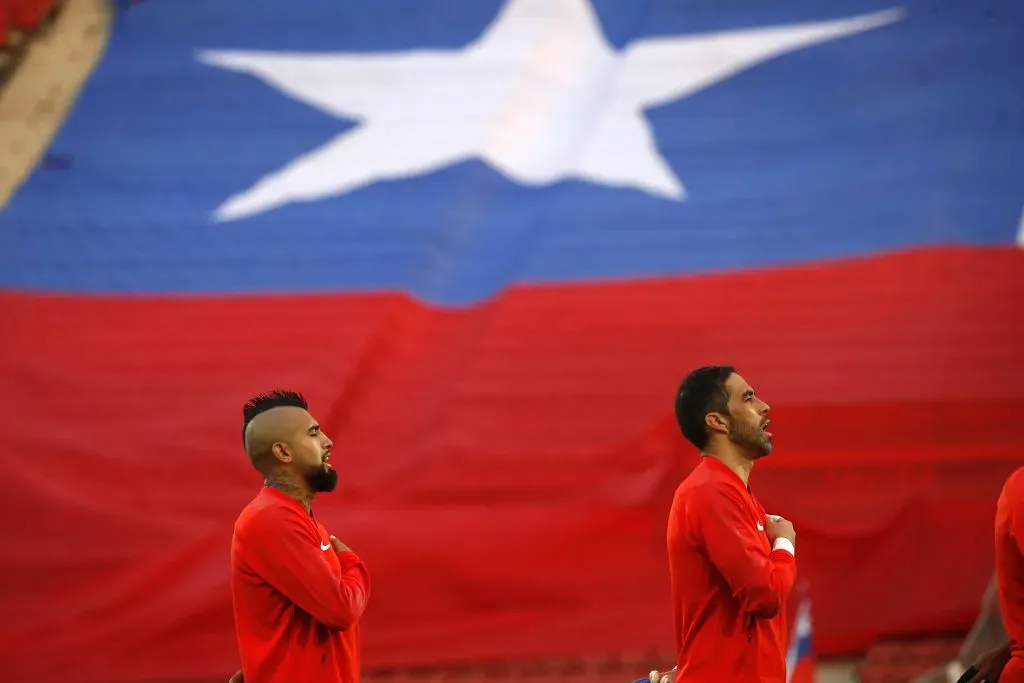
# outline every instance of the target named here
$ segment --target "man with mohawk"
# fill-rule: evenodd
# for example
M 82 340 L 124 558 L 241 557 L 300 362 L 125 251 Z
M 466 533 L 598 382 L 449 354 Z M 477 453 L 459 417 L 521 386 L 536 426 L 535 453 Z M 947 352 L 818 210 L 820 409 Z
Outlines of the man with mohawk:
M 276 391 L 253 397 L 243 408 L 243 440 L 246 453 L 265 481 L 262 490 L 243 510 L 236 521 L 231 548 L 231 581 L 235 626 L 243 668 L 230 679 L 234 683 L 358 683 L 360 676 L 360 642 L 359 621 L 370 595 L 369 573 L 358 556 L 314 518 L 311 505 L 315 494 L 334 490 L 339 476 L 329 461 L 333 444 L 310 413 L 303 395 L 290 391 Z

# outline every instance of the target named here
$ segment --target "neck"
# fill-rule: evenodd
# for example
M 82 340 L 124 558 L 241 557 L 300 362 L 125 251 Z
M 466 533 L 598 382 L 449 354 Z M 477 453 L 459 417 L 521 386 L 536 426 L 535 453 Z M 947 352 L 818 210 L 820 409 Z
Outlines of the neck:
M 264 485 L 271 486 L 302 503 L 307 510 L 311 509 L 311 504 L 314 494 L 307 484 L 290 472 L 282 470 L 268 474 L 265 479 Z
M 731 448 L 716 450 L 715 452 L 705 451 L 702 455 L 714 458 L 722 463 L 737 475 L 742 481 L 745 486 L 749 486 L 749 478 L 755 461 L 738 449 Z

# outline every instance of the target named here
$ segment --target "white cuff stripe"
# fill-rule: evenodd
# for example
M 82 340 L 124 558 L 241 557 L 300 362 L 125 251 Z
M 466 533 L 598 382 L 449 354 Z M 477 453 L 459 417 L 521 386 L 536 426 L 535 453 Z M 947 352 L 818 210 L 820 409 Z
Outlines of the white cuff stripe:
M 781 537 L 776 539 L 773 545 L 773 550 L 783 550 L 795 556 L 795 546 L 789 539 Z

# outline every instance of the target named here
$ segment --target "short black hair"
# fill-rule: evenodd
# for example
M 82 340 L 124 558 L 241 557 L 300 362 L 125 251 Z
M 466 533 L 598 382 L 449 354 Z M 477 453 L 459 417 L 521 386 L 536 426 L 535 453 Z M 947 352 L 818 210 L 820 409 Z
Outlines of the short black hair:
M 246 428 L 251 421 L 260 414 L 277 407 L 297 407 L 308 411 L 308 405 L 303 395 L 298 392 L 287 390 L 274 390 L 253 396 L 243 407 L 243 424 L 242 428 L 243 442 Z
M 729 377 L 736 371 L 733 366 L 705 366 L 690 372 L 680 384 L 675 397 L 675 415 L 682 434 L 698 449 L 702 451 L 706 448 L 709 436 L 705 419 L 707 414 L 713 412 L 728 413 L 728 391 L 725 385 Z

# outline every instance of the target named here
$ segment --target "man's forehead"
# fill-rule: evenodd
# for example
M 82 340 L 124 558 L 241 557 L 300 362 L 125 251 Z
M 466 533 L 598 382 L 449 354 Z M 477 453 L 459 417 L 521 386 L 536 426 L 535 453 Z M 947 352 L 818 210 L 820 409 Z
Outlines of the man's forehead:
M 730 375 L 725 384 L 730 396 L 741 396 L 748 392 L 753 392 L 752 388 L 743 377 L 736 373 Z

